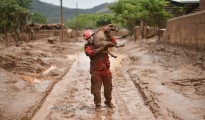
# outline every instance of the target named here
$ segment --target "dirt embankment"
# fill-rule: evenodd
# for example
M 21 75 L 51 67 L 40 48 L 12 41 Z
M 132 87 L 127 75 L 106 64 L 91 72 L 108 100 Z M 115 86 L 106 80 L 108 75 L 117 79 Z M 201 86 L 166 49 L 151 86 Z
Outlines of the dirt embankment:
M 166 29 L 163 35 L 163 39 L 162 40 L 163 42 L 175 45 L 187 46 L 192 47 L 198 48 L 205 49 L 205 29 L 204 31 L 205 23 L 204 19 L 205 17 L 205 11 L 201 11 L 194 13 L 170 19 L 167 23 Z
M 154 114 L 157 119 L 168 120 L 172 119 L 193 120 L 205 120 L 205 92 L 205 54 L 204 50 L 198 50 L 190 48 L 184 48 L 165 44 L 161 44 L 157 42 L 157 38 L 145 40 L 145 39 L 134 42 L 132 41 L 127 43 L 125 48 L 120 50 L 128 54 L 129 57 L 124 59 L 123 64 L 123 69 L 126 70 L 132 80 L 139 89 L 144 97 L 145 102 L 150 108 Z
M 49 44 L 46 39 L 40 40 L 28 43 L 22 43 L 19 47 L 13 46 L 6 47 L 1 44 L 0 47 L 0 85 L 1 83 L 0 92 L 0 119 L 30 119 L 38 108 L 44 100 L 44 99 L 50 91 L 55 83 L 60 80 L 65 73 L 69 70 L 70 66 L 74 61 L 74 60 L 71 56 L 82 47 L 82 43 L 76 42 L 73 43 L 69 42 L 64 42 L 63 44 L 57 41 L 57 44 Z

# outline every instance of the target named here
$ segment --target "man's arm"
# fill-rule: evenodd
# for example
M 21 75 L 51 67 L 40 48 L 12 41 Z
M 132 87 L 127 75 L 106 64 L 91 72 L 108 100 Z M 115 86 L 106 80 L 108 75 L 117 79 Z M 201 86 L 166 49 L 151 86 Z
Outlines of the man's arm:
M 99 53 L 104 50 L 104 46 L 102 46 L 96 49 L 91 49 L 88 45 L 85 49 L 85 52 L 87 56 L 93 56 Z
M 117 48 L 126 46 L 124 45 L 126 44 L 117 45 L 117 42 L 115 38 L 113 36 L 110 40 L 109 38 L 109 41 L 104 41 L 102 42 L 105 47 L 116 47 Z
M 117 46 L 117 42 L 115 38 L 112 36 L 112 37 L 107 40 L 109 41 L 103 41 L 103 45 L 106 47 L 112 47 Z
M 115 46 L 116 47 L 117 46 L 117 42 L 115 38 L 113 37 L 110 38 L 106 41 L 102 41 L 101 43 L 106 47 L 114 47 Z

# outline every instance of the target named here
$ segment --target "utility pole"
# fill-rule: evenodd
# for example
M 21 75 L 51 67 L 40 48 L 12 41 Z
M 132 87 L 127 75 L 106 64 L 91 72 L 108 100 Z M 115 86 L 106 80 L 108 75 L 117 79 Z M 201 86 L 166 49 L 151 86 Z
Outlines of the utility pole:
M 77 41 L 78 33 L 78 3 L 76 3 L 76 39 Z
M 63 35 L 64 37 L 63 32 L 63 11 L 62 0 L 60 0 L 61 4 L 61 32 L 60 37 L 62 43 L 63 41 Z

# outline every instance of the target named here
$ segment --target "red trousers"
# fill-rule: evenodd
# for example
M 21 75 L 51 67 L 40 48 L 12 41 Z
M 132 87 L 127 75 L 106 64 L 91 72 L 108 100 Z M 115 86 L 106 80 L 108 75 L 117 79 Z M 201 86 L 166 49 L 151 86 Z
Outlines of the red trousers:
M 101 103 L 101 88 L 103 82 L 104 90 L 104 96 L 106 100 L 107 103 L 111 102 L 112 98 L 111 91 L 112 93 L 112 75 L 110 70 L 108 69 L 106 70 L 99 70 L 101 71 L 96 70 L 92 70 L 91 75 L 91 94 L 95 95 L 94 96 L 94 103 L 97 104 Z

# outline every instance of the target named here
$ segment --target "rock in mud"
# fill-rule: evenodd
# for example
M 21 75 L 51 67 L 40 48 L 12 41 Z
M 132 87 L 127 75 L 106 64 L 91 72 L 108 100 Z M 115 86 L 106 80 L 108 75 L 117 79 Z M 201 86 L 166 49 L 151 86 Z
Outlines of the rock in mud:
M 52 44 L 56 44 L 56 38 L 49 38 L 47 39 L 48 43 Z
M 45 68 L 37 68 L 36 73 L 41 73 L 44 69 Z
M 63 113 L 62 113 L 61 117 L 64 118 L 69 118 L 74 117 L 75 113 L 76 112 L 71 111 L 67 111 Z

